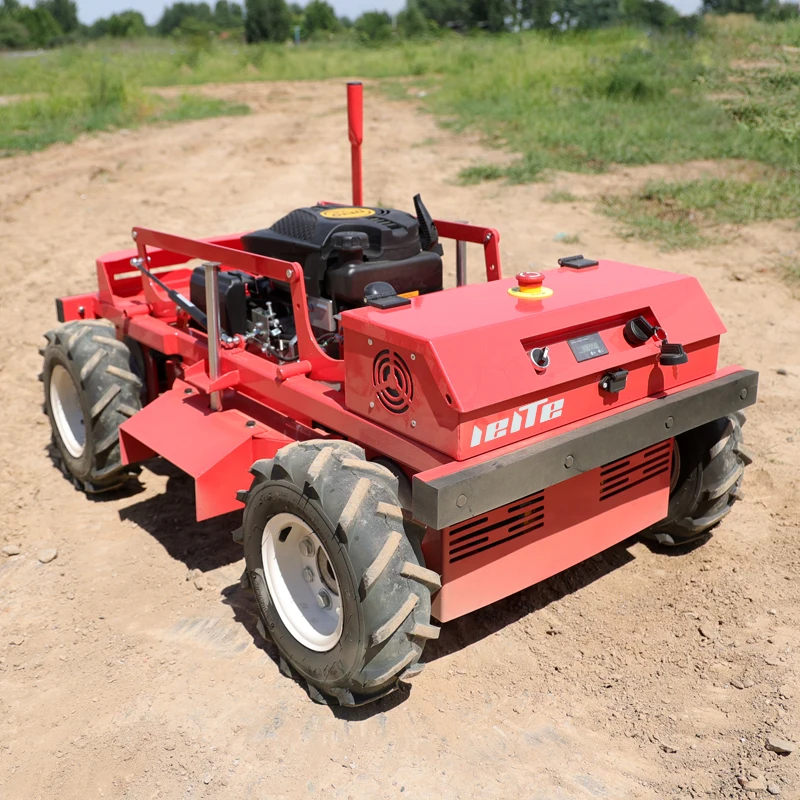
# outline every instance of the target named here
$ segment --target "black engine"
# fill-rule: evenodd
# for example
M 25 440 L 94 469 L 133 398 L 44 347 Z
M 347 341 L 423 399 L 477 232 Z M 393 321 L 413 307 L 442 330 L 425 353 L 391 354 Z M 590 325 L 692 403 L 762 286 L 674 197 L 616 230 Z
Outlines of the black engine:
M 320 344 L 334 356 L 338 355 L 340 341 L 336 316 L 339 312 L 364 305 L 367 285 L 377 282 L 389 283 L 397 295 L 412 293 L 426 294 L 442 289 L 442 251 L 432 218 L 418 195 L 414 199 L 417 218 L 400 210 L 332 205 L 322 205 L 294 210 L 268 228 L 242 236 L 242 244 L 245 251 L 301 264 L 304 272 L 311 322 Z M 219 273 L 221 324 L 227 334 L 244 336 L 260 345 L 263 352 L 285 362 L 297 359 L 296 339 L 288 284 L 235 271 Z M 205 311 L 205 275 L 203 267 L 194 269 L 191 281 L 191 301 Z

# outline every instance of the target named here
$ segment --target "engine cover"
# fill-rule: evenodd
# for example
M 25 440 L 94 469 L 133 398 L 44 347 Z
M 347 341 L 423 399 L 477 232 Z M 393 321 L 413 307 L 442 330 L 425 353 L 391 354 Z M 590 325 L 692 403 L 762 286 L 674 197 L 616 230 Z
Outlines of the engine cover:
M 389 282 L 398 293 L 417 291 L 422 294 L 442 289 L 442 263 L 439 253 L 421 248 L 419 225 L 415 217 L 403 211 L 373 207 L 356 207 L 336 205 L 318 205 L 294 210 L 270 227 L 242 236 L 242 246 L 249 252 L 298 263 L 303 267 L 308 295 L 315 297 L 326 297 L 348 307 L 362 304 L 364 285 L 380 279 Z M 335 234 L 360 234 L 366 245 L 356 251 L 345 251 L 340 248 L 341 239 L 335 240 Z

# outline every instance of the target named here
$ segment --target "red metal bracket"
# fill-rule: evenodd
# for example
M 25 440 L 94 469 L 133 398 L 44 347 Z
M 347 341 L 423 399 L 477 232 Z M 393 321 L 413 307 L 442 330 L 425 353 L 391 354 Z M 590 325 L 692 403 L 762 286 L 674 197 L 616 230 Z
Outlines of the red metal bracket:
M 333 359 L 324 352 L 317 342 L 311 327 L 308 311 L 308 304 L 302 267 L 298 264 L 251 253 L 218 244 L 200 241 L 143 228 L 136 227 L 132 230 L 140 253 L 148 247 L 157 248 L 163 253 L 178 254 L 207 261 L 217 262 L 228 268 L 239 270 L 289 284 L 291 293 L 298 344 L 299 359 L 311 363 L 310 377 L 315 380 L 339 382 L 344 379 L 343 361 Z
M 487 281 L 501 280 L 502 276 L 499 247 L 500 233 L 495 229 L 444 220 L 434 220 L 440 237 L 482 245 L 484 249 L 484 253 Z

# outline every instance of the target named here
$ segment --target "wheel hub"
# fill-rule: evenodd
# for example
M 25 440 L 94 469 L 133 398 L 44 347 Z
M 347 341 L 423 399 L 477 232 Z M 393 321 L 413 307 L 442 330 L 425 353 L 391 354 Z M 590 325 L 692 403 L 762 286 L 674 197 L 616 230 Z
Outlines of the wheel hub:
M 71 456 L 75 458 L 81 458 L 85 448 L 86 434 L 84 417 L 77 388 L 71 376 L 63 366 L 55 364 L 50 375 L 49 395 L 52 417 L 62 442 Z
M 338 580 L 326 550 L 319 538 L 305 521 L 293 514 L 283 513 L 274 516 L 266 524 L 262 539 L 262 559 L 265 577 L 271 600 L 288 631 L 300 644 L 315 652 L 327 652 L 335 646 L 341 637 L 343 627 L 342 606 Z

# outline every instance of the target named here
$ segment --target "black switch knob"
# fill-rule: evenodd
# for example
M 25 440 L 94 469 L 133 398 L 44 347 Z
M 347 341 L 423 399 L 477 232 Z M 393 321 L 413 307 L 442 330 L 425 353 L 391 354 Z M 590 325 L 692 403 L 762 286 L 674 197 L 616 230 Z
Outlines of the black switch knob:
M 624 336 L 630 345 L 634 346 L 638 346 L 648 341 L 654 334 L 656 329 L 643 316 L 639 316 L 626 323 L 624 330 Z

